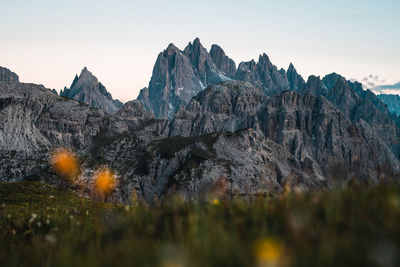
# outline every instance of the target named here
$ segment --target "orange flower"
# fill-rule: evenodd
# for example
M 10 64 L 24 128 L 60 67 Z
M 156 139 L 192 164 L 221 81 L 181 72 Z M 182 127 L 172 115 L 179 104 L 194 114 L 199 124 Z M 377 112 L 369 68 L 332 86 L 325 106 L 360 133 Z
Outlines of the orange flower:
M 280 260 L 282 256 L 283 252 L 283 246 L 278 240 L 270 238 L 264 238 L 264 239 L 257 241 L 254 248 L 255 256 L 259 267 L 260 266 L 280 266 Z
M 103 169 L 98 170 L 95 175 L 95 184 L 97 191 L 103 195 L 108 195 L 114 188 L 116 184 L 116 181 L 115 176 L 112 171 L 108 168 L 101 168 Z
M 51 156 L 51 163 L 53 167 L 58 174 L 67 178 L 72 179 L 78 174 L 79 168 L 78 163 L 76 157 L 73 152 L 67 149 L 63 148 L 55 151 Z

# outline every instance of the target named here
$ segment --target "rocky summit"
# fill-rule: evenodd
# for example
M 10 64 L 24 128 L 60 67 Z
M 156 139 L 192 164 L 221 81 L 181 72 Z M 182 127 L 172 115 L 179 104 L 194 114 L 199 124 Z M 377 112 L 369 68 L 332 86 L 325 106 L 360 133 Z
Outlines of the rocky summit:
M 76 75 L 70 87 L 60 91 L 60 96 L 66 97 L 70 98 L 75 99 L 92 107 L 101 109 L 111 114 L 115 113 L 121 108 L 123 104 L 118 100 L 114 100 L 103 84 L 101 84 L 93 74 L 85 67 L 84 67 L 79 76 Z
M 4 82 L 17 83 L 19 82 L 19 78 L 17 74 L 13 72 L 6 68 L 2 67 L 0 67 L 0 82 Z
M 209 85 L 220 83 L 220 82 L 230 80 L 229 75 L 232 75 L 232 68 L 235 69 L 235 63 L 224 54 L 223 50 L 219 51 L 214 50 L 213 54 L 219 65 L 224 71 L 220 70 L 214 62 L 213 58 L 203 46 L 197 37 L 192 43 L 190 42 L 183 51 L 179 50 L 175 45 L 171 44 L 162 52 L 158 56 L 154 67 L 152 76 L 148 88 L 141 89 L 138 99 L 147 110 L 153 112 L 156 117 L 161 118 L 172 118 L 175 112 L 179 109 L 181 105 L 186 105 L 190 99 Z
M 172 44 L 158 55 L 149 86 L 141 90 L 138 99 L 129 101 L 123 105 L 113 99 L 102 84 L 85 68 L 59 96 L 43 86 L 18 82 L 18 76 L 2 67 L 0 86 L 0 181 L 38 180 L 54 184 L 60 181 L 49 162 L 49 156 L 57 147 L 67 147 L 77 154 L 81 169 L 72 187 L 87 195 L 91 195 L 94 174 L 102 165 L 112 169 L 118 180 L 117 188 L 112 192 L 112 199 L 128 203 L 134 195 L 141 201 L 151 204 L 177 193 L 185 199 L 196 199 L 217 188 L 231 197 L 278 193 L 291 186 L 304 191 L 356 182 L 363 183 L 400 182 L 400 121 L 373 92 L 363 89 L 360 83 L 350 81 L 335 73 L 320 77 L 311 75 L 306 82 L 291 63 L 286 70 L 275 67 L 266 54 L 261 54 L 257 62 L 253 60 L 236 65 L 219 46 L 213 44 L 209 54 L 198 38 L 181 50 Z

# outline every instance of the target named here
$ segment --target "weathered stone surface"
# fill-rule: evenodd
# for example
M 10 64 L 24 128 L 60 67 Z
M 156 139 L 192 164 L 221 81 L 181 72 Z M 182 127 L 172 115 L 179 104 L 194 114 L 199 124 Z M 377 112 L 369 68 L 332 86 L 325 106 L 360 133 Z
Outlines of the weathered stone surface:
M 85 67 L 81 72 L 79 77 L 76 75 L 70 87 L 70 89 L 66 88 L 60 91 L 60 96 L 62 96 L 70 98 L 75 99 L 92 107 L 101 109 L 111 114 L 115 113 L 121 108 L 123 104 L 118 100 L 114 100 L 111 95 L 106 89 L 103 84 L 101 84 L 93 74 Z
M 148 88 L 143 88 L 140 92 L 138 99 L 146 109 L 154 112 L 155 117 L 160 118 L 172 118 L 175 112 L 179 109 L 181 105 L 186 105 L 190 100 L 194 96 L 209 85 L 216 84 L 230 79 L 224 72 L 220 71 L 214 63 L 212 58 L 205 48 L 201 45 L 200 41 L 197 37 L 193 42 L 188 44 L 184 51 L 179 50 L 175 45 L 170 44 L 167 49 L 158 55 L 157 60 L 153 69 L 152 77 Z M 230 60 L 226 56 L 222 60 Z
M 316 95 L 322 95 L 326 96 L 328 94 L 328 90 L 324 83 L 321 81 L 320 77 L 317 77 L 313 75 L 310 75 L 308 79 L 306 84 L 301 87 L 303 88 L 298 91 L 303 92 L 311 92 L 315 94 Z
M 391 180 L 399 182 L 400 169 L 399 156 L 399 121 L 371 91 L 362 89 L 361 84 L 351 82 L 335 73 L 323 77 L 310 76 L 306 84 L 291 63 L 287 72 L 277 69 L 265 54 L 259 57 L 258 63 L 253 61 L 241 63 L 234 76 L 235 80 L 224 81 L 224 77 L 232 78 L 232 63 L 219 47 L 213 46 L 209 55 L 198 39 L 181 51 L 172 44 L 158 56 L 149 87 L 141 90 L 138 100 L 129 101 L 114 115 L 71 99 L 59 96 L 40 85 L 5 82 L 0 82 L 0 181 L 12 181 L 26 179 L 38 179 L 55 184 L 58 178 L 51 171 L 48 160 L 49 154 L 55 147 L 64 146 L 72 149 L 79 155 L 82 171 L 75 185 L 89 195 L 93 181 L 93 174 L 99 166 L 106 165 L 115 171 L 119 181 L 113 196 L 115 200 L 128 202 L 133 191 L 143 201 L 153 203 L 177 193 L 188 199 L 199 198 L 205 192 L 213 191 L 216 184 L 227 194 L 236 195 L 280 192 L 287 185 L 296 186 L 304 190 L 311 190 L 316 187 L 328 187 L 355 179 L 373 183 Z M 85 69 L 64 93 L 87 96 L 95 102 L 99 95 L 109 100 L 107 90 Z M 94 88 L 99 92 L 94 97 L 86 91 Z
M 257 63 L 253 60 L 247 62 L 243 62 L 239 64 L 235 77 L 235 79 L 248 82 L 254 86 L 261 89 L 268 95 L 272 95 L 290 89 L 289 83 L 285 69 L 278 70 L 276 66 L 271 63 L 268 56 L 264 53 L 265 54 L 260 55 Z
M 391 94 L 381 94 L 377 96 L 377 97 L 385 103 L 390 112 L 396 114 L 397 116 L 400 115 L 400 97 L 399 95 Z
M 230 78 L 234 78 L 236 71 L 236 65 L 234 61 L 226 55 L 223 49 L 219 46 L 215 44 L 213 44 L 210 50 L 210 55 L 216 66 L 224 75 Z
M 386 143 L 380 132 L 361 118 L 353 121 L 337 107 L 322 95 L 316 95 L 311 92 L 306 92 L 302 95 L 291 91 L 284 92 L 269 99 L 263 95 L 261 91 L 248 85 L 232 81 L 206 89 L 193 99 L 186 108 L 178 111 L 170 126 L 170 135 L 192 136 L 215 132 L 234 131 L 252 128 L 257 135 L 271 140 L 282 146 L 302 164 L 313 167 L 314 177 L 331 182 L 339 175 L 333 171 L 343 167 L 340 177 L 347 181 L 353 177 L 363 177 L 375 181 L 385 169 L 394 177 L 399 176 L 399 162 L 390 149 L 390 143 Z M 360 137 L 368 135 L 367 140 Z M 337 86 L 341 86 L 344 82 L 339 82 Z M 351 107 L 351 102 L 346 104 Z M 360 164 L 365 167 L 359 168 Z
M 200 42 L 199 38 L 196 38 L 192 43 L 190 42 L 186 47 L 183 52 L 189 59 L 193 66 L 196 71 L 196 75 L 201 82 L 206 86 L 216 84 L 220 82 L 229 80 L 231 79 L 227 77 L 218 69 L 210 55 Z
M 210 87 L 204 90 L 191 100 L 186 107 L 179 110 L 171 122 L 169 135 L 174 135 L 189 136 L 205 134 L 215 132 L 222 132 L 226 131 L 233 132 L 237 130 L 257 127 L 256 123 L 257 119 L 255 115 L 259 107 L 268 97 L 260 90 L 247 83 L 235 81 L 230 81 Z
M 17 74 L 13 72 L 6 68 L 2 67 L 0 67 L 0 82 L 4 82 L 17 83 L 19 82 L 19 78 Z
M 149 114 L 146 110 L 138 100 L 133 100 L 124 104 L 124 106 L 118 111 L 117 115 L 120 117 L 127 119 L 141 119 L 154 117 L 152 113 Z
M 154 112 L 155 117 L 166 118 L 172 118 L 175 112 L 179 107 L 180 105 L 185 104 L 195 95 L 203 89 L 205 85 L 197 77 L 190 61 L 177 47 L 172 44 L 170 44 L 167 49 L 158 55 L 156 63 L 154 67 L 152 77 L 148 88 L 142 89 L 138 98 L 138 99 L 149 111 L 149 107 Z
M 17 160 L 20 170 L 10 171 L 16 175 L 26 174 L 30 173 L 29 169 L 25 169 L 24 165 L 30 168 L 37 168 L 35 162 L 47 162 L 47 155 L 50 151 L 59 146 L 65 146 L 77 149 L 83 149 L 90 147 L 93 137 L 102 129 L 112 128 L 114 132 L 125 131 L 127 128 L 126 124 L 117 123 L 117 119 L 111 117 L 101 110 L 91 108 L 85 104 L 80 103 L 75 100 L 70 100 L 56 95 L 50 90 L 39 85 L 18 83 L 0 83 L 0 151 L 3 156 L 4 167 L 0 171 L 0 180 L 10 180 L 21 179 L 25 176 L 17 176 L 7 175 L 3 171 L 7 169 L 4 161 L 8 160 L 11 167 Z M 12 157 L 13 152 L 18 157 Z M 29 158 L 35 160 L 33 163 Z
M 295 91 L 302 91 L 304 86 L 305 86 L 305 82 L 301 75 L 298 74 L 297 71 L 292 63 L 290 63 L 290 64 L 287 71 L 287 76 L 290 86 L 290 90 Z

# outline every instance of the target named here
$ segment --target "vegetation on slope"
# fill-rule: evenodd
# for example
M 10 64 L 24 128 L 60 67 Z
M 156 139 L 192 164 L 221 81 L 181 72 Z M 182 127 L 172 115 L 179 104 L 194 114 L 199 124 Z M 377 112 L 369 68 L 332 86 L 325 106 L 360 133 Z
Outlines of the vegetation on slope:
M 44 184 L 29 182 L 0 184 L 0 266 L 191 266 L 398 266 L 400 242 L 399 220 L 400 216 L 400 188 L 395 186 L 360 187 L 308 193 L 288 192 L 278 197 L 228 202 L 218 198 L 210 201 L 185 203 L 175 196 L 167 203 L 153 207 L 142 206 L 136 203 L 130 206 L 110 203 L 95 202 L 78 196 L 70 191 L 62 191 Z

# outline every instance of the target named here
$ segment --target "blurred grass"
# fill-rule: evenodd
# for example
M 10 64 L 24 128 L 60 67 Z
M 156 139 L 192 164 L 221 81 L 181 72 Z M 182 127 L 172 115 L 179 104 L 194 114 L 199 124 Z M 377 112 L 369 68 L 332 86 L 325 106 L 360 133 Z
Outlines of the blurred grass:
M 0 183 L 0 266 L 209 266 L 399 266 L 400 230 L 400 188 L 396 186 L 355 187 L 307 193 L 292 192 L 271 198 L 261 197 L 252 201 L 244 200 L 226 201 L 222 199 L 205 202 L 195 202 L 185 203 L 177 197 L 157 207 L 135 206 L 96 202 L 82 198 L 69 191 L 62 191 L 44 184 L 32 182 Z

